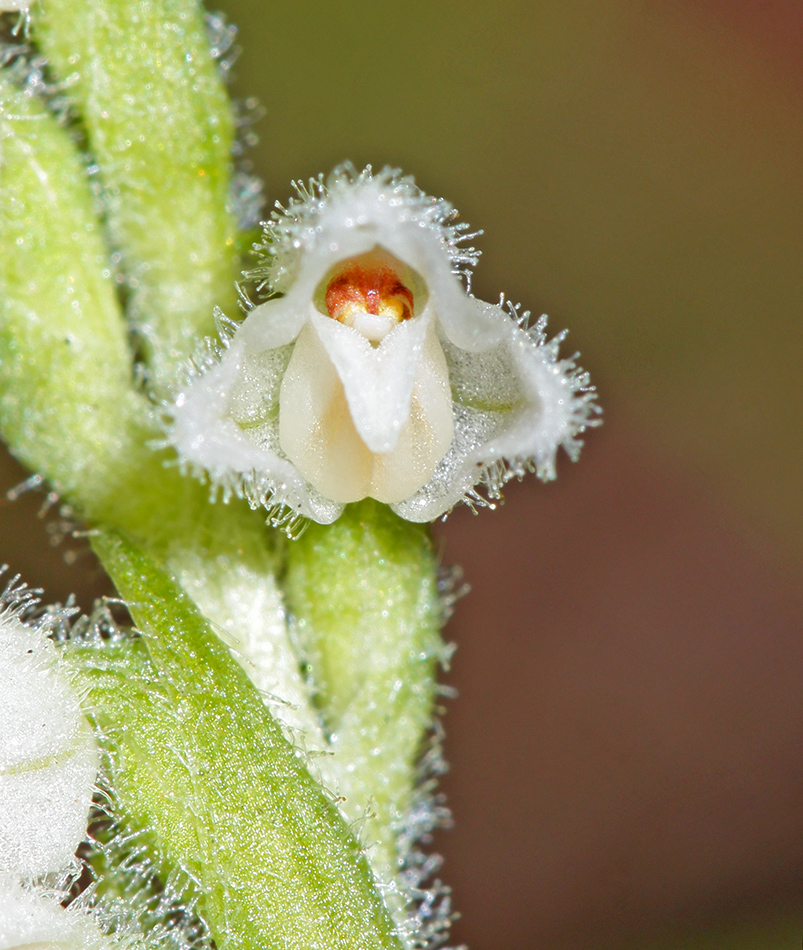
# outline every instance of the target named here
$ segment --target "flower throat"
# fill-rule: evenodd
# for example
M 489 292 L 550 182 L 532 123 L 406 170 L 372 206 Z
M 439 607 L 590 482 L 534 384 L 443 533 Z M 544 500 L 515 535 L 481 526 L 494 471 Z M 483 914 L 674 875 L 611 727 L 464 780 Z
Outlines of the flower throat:
M 326 306 L 330 317 L 351 327 L 364 315 L 384 318 L 393 324 L 408 320 L 414 316 L 414 294 L 402 281 L 393 265 L 393 258 L 377 250 L 344 261 L 328 284 L 325 295 Z

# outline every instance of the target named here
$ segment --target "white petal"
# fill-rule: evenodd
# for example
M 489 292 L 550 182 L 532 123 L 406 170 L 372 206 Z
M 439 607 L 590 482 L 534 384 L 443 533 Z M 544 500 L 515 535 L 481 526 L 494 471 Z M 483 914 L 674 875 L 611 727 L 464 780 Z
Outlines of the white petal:
M 510 320 L 499 307 L 486 303 L 468 295 L 453 274 L 441 274 L 441 268 L 435 268 L 427 275 L 432 303 L 436 310 L 438 320 L 447 338 L 455 345 L 468 352 L 484 352 L 501 343 L 508 333 Z
M 358 331 L 329 318 L 313 315 L 312 323 L 342 382 L 352 418 L 360 436 L 371 452 L 391 452 L 396 446 L 401 430 L 409 418 L 411 397 L 430 317 L 423 315 L 398 325 L 375 347 Z
M 282 449 L 308 481 L 326 497 L 341 503 L 353 502 L 366 497 L 370 488 L 371 468 L 371 454 L 359 436 L 352 420 L 342 383 L 337 372 L 312 325 L 307 324 L 299 336 L 283 380 L 280 395 L 279 436 Z
M 305 479 L 294 465 L 271 448 L 271 439 L 252 439 L 242 427 L 251 425 L 264 392 L 272 396 L 279 388 L 275 380 L 259 379 L 259 358 L 246 355 L 246 342 L 237 336 L 219 362 L 189 384 L 177 398 L 172 410 L 172 424 L 168 434 L 180 457 L 205 470 L 212 481 L 227 488 L 237 485 L 253 505 L 283 503 L 320 523 L 332 523 L 342 511 L 342 506 L 310 491 Z
M 63 908 L 54 897 L 32 890 L 23 889 L 17 881 L 10 879 L 0 879 L 0 950 L 103 950 L 112 946 L 112 941 L 104 937 L 93 920 L 83 913 Z
M 430 522 L 442 516 L 471 494 L 473 488 L 482 477 L 482 468 L 474 459 L 474 454 L 488 438 L 493 436 L 505 422 L 501 415 L 479 412 L 457 405 L 454 414 L 454 436 L 451 447 L 438 464 L 428 482 L 414 493 L 392 505 L 393 510 L 403 518 L 416 522 Z
M 413 494 L 430 479 L 437 466 L 448 451 L 454 435 L 453 407 L 446 361 L 432 326 L 427 334 L 412 394 L 410 415 L 392 452 L 374 455 L 370 496 L 378 500 L 390 504 L 400 502 Z
M 399 501 L 413 493 L 427 481 L 451 443 L 453 432 L 451 397 L 445 360 L 432 326 L 426 335 L 417 360 L 404 422 L 397 433 L 393 450 L 386 453 L 371 453 L 358 431 L 341 377 L 331 360 L 316 330 L 310 325 L 301 332 L 283 381 L 280 399 L 280 435 L 282 448 L 304 475 L 322 494 L 341 502 L 353 502 L 369 496 L 387 503 Z M 363 401 L 370 399 L 370 390 L 359 397 Z
M 408 520 L 425 522 L 438 518 L 467 497 L 472 503 L 483 503 L 472 488 L 481 481 L 493 499 L 507 480 L 533 470 L 545 481 L 555 477 L 555 457 L 561 445 L 574 459 L 581 444 L 577 437 L 586 427 L 598 424 L 593 392 L 588 389 L 586 376 L 577 370 L 572 360 L 557 360 L 557 341 L 546 342 L 543 321 L 526 332 L 511 321 L 504 344 L 482 353 L 471 353 L 443 342 L 455 401 L 455 433 L 453 443 L 427 483 L 413 495 L 392 506 L 395 512 Z
M 239 337 L 257 352 L 286 345 L 296 339 L 308 316 L 310 293 L 304 305 L 299 306 L 296 295 L 266 301 L 252 309 L 236 333 Z
M 260 450 L 247 439 L 237 425 L 227 414 L 232 392 L 243 372 L 244 344 L 239 340 L 230 346 L 219 364 L 206 372 L 202 378 L 196 380 L 177 398 L 173 413 L 172 438 L 180 454 L 206 469 L 215 477 L 229 470 L 245 472 L 266 462 Z
M 333 522 L 340 514 L 344 503 L 366 497 L 369 464 L 366 459 L 363 481 L 355 457 L 368 452 L 354 429 L 337 374 L 318 340 L 326 368 L 341 389 L 344 431 L 352 435 L 353 451 L 347 451 L 340 465 L 335 454 L 323 450 L 329 442 L 321 433 L 319 415 L 330 400 L 321 398 L 326 375 L 314 381 L 317 390 L 303 391 L 284 399 L 284 435 L 281 430 L 280 392 L 293 390 L 294 382 L 308 379 L 306 372 L 297 373 L 309 333 L 307 326 L 293 347 L 293 358 L 285 371 L 283 362 L 274 358 L 275 350 L 260 351 L 240 330 L 218 362 L 210 362 L 202 375 L 192 380 L 176 398 L 167 435 L 182 461 L 204 471 L 212 482 L 228 492 L 245 495 L 254 507 L 284 504 L 303 515 L 324 524 Z M 338 410 L 334 405 L 327 410 L 333 430 L 332 447 L 343 446 L 345 441 L 338 437 Z M 287 411 L 292 402 L 297 405 L 298 426 L 287 428 Z M 333 465 L 331 477 L 322 470 L 326 458 Z M 282 381 L 271 376 L 278 369 L 290 375 Z M 343 481 L 340 491 L 331 490 L 341 477 Z
M 501 433 L 483 446 L 476 454 L 476 461 L 488 464 L 501 458 L 512 460 L 533 460 L 540 476 L 545 479 L 555 478 L 554 461 L 559 447 L 573 437 L 576 427 L 584 421 L 577 418 L 578 406 L 574 383 L 563 364 L 549 359 L 547 347 L 537 345 L 524 331 L 515 330 L 509 348 L 521 388 L 522 402 L 512 413 L 509 423 Z
M 92 732 L 82 713 L 76 693 L 66 678 L 55 669 L 59 658 L 55 647 L 42 632 L 24 625 L 11 615 L 0 617 L 0 872 L 32 877 L 67 867 L 84 836 L 97 768 L 97 752 Z

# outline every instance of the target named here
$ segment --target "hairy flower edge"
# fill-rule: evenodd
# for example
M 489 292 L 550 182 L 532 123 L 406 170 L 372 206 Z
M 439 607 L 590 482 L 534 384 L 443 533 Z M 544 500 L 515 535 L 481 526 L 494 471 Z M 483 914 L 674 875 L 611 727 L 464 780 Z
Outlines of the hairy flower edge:
M 292 531 L 303 518 L 331 524 L 349 502 L 373 496 L 410 521 L 427 522 L 445 515 L 460 501 L 478 507 L 498 498 L 506 481 L 533 471 L 543 480 L 555 478 L 555 459 L 560 446 L 576 459 L 585 429 L 599 423 L 596 392 L 575 360 L 558 357 L 564 333 L 548 341 L 545 316 L 529 326 L 529 314 L 503 300 L 497 306 L 477 300 L 467 290 L 478 251 L 461 243 L 472 237 L 446 201 L 428 197 L 408 178 L 389 168 L 377 174 L 346 165 L 301 187 L 286 208 L 278 206 L 266 227 L 260 266 L 247 274 L 269 298 L 257 306 L 246 299 L 247 316 L 240 325 L 219 315 L 220 341 L 203 343 L 174 402 L 165 408 L 167 437 L 184 469 L 210 481 L 214 491 L 246 498 L 253 507 L 265 507 L 272 522 Z

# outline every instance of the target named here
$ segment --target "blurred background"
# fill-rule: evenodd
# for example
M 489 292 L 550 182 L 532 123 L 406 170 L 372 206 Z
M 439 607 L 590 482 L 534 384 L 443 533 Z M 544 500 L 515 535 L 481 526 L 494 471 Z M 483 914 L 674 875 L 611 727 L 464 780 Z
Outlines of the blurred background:
M 343 160 L 399 166 L 485 231 L 474 292 L 495 301 L 501 291 L 570 334 L 565 352 L 579 350 L 601 393 L 606 425 L 593 432 L 577 467 L 562 458 L 556 484 L 513 484 L 497 512 L 458 511 L 435 530 L 445 564 L 461 564 L 474 592 L 460 603 L 447 633 L 459 646 L 447 680 L 461 695 L 446 705 L 446 754 L 453 768 L 443 783 L 457 823 L 436 840 L 460 918 L 452 940 L 488 950 L 797 950 L 803 936 L 803 503 L 803 374 L 803 6 L 796 0 L 494 0 L 320 3 L 226 0 L 223 12 L 241 28 L 234 94 L 261 100 L 260 143 L 249 155 L 271 201 L 289 197 L 291 179 L 312 176 Z M 2 508 L 1 558 L 54 601 L 77 589 L 84 604 L 105 587 L 84 550 L 46 549 L 47 520 L 35 518 L 43 497 L 30 495 Z M 27 476 L 9 460 L 2 471 L 3 490 Z

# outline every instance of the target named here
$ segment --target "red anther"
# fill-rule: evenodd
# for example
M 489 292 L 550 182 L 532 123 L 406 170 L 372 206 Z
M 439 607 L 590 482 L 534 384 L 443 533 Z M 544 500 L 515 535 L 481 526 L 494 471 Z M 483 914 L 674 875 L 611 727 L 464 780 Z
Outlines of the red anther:
M 374 315 L 382 314 L 393 315 L 398 322 L 411 318 L 414 311 L 413 293 L 402 283 L 394 270 L 385 263 L 360 263 L 355 261 L 347 263 L 342 271 L 330 282 L 325 295 L 326 306 L 331 317 L 343 323 L 351 313 L 362 312 Z

